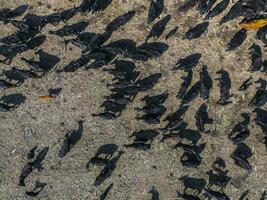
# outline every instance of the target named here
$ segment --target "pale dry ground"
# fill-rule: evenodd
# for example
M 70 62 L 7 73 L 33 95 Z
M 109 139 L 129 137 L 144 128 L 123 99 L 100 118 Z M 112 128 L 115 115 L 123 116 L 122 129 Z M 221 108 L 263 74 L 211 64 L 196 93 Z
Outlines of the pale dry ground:
M 179 30 L 176 35 L 167 41 L 170 46 L 169 50 L 160 57 L 144 63 L 136 62 L 136 67 L 143 77 L 156 72 L 161 72 L 163 76 L 158 84 L 151 90 L 139 94 L 118 119 L 109 121 L 93 118 L 90 114 L 99 112 L 103 97 L 110 93 L 105 84 L 111 82 L 112 76 L 100 70 L 78 71 L 74 73 L 66 73 L 56 74 L 55 71 L 80 55 L 80 50 L 72 45 L 68 45 L 66 50 L 62 39 L 56 36 L 49 35 L 47 30 L 56 30 L 65 24 L 60 24 L 56 27 L 49 25 L 43 29 L 43 33 L 47 34 L 47 41 L 41 46 L 45 51 L 60 56 L 61 62 L 53 71 L 40 80 L 27 80 L 21 87 L 2 91 L 0 95 L 15 93 L 23 93 L 27 98 L 26 102 L 13 112 L 5 113 L 0 113 L 0 185 L 0 199 L 30 199 L 25 194 L 25 188 L 18 187 L 18 178 L 22 168 L 27 161 L 26 156 L 27 151 L 36 144 L 40 147 L 49 146 L 49 152 L 43 164 L 44 170 L 32 173 L 26 180 L 28 190 L 32 188 L 37 178 L 48 185 L 36 199 L 98 199 L 98 195 L 113 181 L 114 186 L 107 199 L 130 200 L 144 200 L 152 198 L 148 193 L 153 185 L 160 192 L 160 199 L 169 200 L 176 199 L 176 190 L 182 190 L 182 186 L 178 179 L 183 175 L 206 178 L 205 172 L 209 170 L 213 161 L 219 156 L 226 160 L 232 181 L 224 191 L 231 199 L 236 200 L 245 190 L 250 189 L 249 200 L 258 200 L 264 188 L 267 191 L 267 161 L 266 150 L 263 144 L 258 142 L 262 136 L 260 128 L 250 122 L 251 135 L 245 142 L 253 150 L 253 155 L 249 160 L 253 167 L 253 172 L 248 176 L 234 164 L 230 156 L 236 147 L 226 138 L 229 131 L 241 119 L 240 113 L 253 111 L 247 105 L 255 91 L 255 84 L 246 92 L 237 92 L 241 82 L 251 75 L 247 70 L 250 65 L 248 49 L 254 41 L 263 48 L 262 42 L 254 40 L 255 31 L 248 32 L 248 38 L 237 50 L 229 52 L 225 51 L 226 44 L 238 30 L 238 19 L 219 27 L 217 24 L 222 15 L 211 20 L 209 31 L 199 39 L 184 42 L 181 37 L 190 27 L 203 20 L 201 16 L 193 9 L 186 14 L 177 13 L 177 7 L 182 2 L 166 0 L 166 7 L 162 15 L 171 14 L 172 18 L 166 29 L 166 33 L 178 24 Z M 110 178 L 97 188 L 92 185 L 101 168 L 94 168 L 89 172 L 84 166 L 102 144 L 113 143 L 121 146 L 130 142 L 129 136 L 135 129 L 163 127 L 164 123 L 158 126 L 149 126 L 140 121 L 135 121 L 136 113 L 134 109 L 142 104 L 140 99 L 147 94 L 158 94 L 167 90 L 171 93 L 164 105 L 169 109 L 163 118 L 178 108 L 179 102 L 175 97 L 181 83 L 182 72 L 172 72 L 171 68 L 179 59 L 195 52 L 202 53 L 201 62 L 194 72 L 194 82 L 198 80 L 201 64 L 206 64 L 213 79 L 213 87 L 210 98 L 207 102 L 210 115 L 214 120 L 214 125 L 208 128 L 212 130 L 210 134 L 204 134 L 199 143 L 208 142 L 202 156 L 204 160 L 198 169 L 190 169 L 182 167 L 179 161 L 182 151 L 171 150 L 171 143 L 160 143 L 160 135 L 153 143 L 151 150 L 144 152 L 128 149 L 119 161 L 116 169 Z M 88 31 L 101 32 L 110 20 L 130 10 L 136 10 L 137 14 L 131 21 L 112 36 L 111 40 L 126 38 L 132 39 L 139 44 L 143 42 L 152 25 L 146 22 L 149 0 L 113 0 L 112 4 L 103 12 L 85 16 L 78 15 L 69 21 L 69 24 L 82 20 L 90 21 Z M 30 3 L 29 12 L 39 15 L 62 11 L 75 5 L 79 6 L 80 0 L 48 0 L 38 2 L 34 0 L 6 0 L 0 2 L 0 7 L 6 7 L 13 8 L 24 3 Z M 77 127 L 77 121 L 82 118 L 86 120 L 84 132 L 81 140 L 64 159 L 58 159 L 57 154 L 64 137 L 67 132 Z M 223 68 L 231 74 L 232 83 L 233 103 L 226 106 L 220 106 L 215 104 L 219 97 L 219 90 L 216 79 L 216 71 Z M 38 100 L 38 96 L 47 94 L 47 90 L 53 87 L 62 87 L 63 91 L 55 100 L 48 103 Z M 201 103 L 199 98 L 190 104 L 190 109 L 185 116 L 190 128 L 195 128 L 193 116 Z M 20 55 L 12 62 L 11 66 L 0 65 L 1 69 L 7 69 L 12 66 L 27 67 L 20 60 L 21 55 L 32 59 L 35 52 L 29 51 Z M 0 24 L 0 37 L 13 33 L 15 29 L 10 25 Z M 262 73 L 253 73 L 253 81 L 261 77 L 267 79 L 266 75 Z M 164 37 L 160 37 L 158 41 L 164 41 Z M 266 51 L 263 56 L 267 58 Z

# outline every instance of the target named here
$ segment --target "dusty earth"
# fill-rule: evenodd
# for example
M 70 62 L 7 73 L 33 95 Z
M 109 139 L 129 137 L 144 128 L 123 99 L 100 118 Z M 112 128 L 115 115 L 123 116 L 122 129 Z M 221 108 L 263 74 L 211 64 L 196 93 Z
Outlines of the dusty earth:
M 255 92 L 255 83 L 245 92 L 239 92 L 238 88 L 243 81 L 252 75 L 254 81 L 261 77 L 267 79 L 266 74 L 256 72 L 252 74 L 247 71 L 251 63 L 248 49 L 254 42 L 262 47 L 263 58 L 267 58 L 266 50 L 261 42 L 254 39 L 255 31 L 249 31 L 247 40 L 235 51 L 226 51 L 226 44 L 239 29 L 240 18 L 218 27 L 218 22 L 231 6 L 222 14 L 212 19 L 208 31 L 199 39 L 188 41 L 181 38 L 188 29 L 204 19 L 193 9 L 186 14 L 176 12 L 182 1 L 167 1 L 162 17 L 169 13 L 172 17 L 163 35 L 154 41 L 165 41 L 164 37 L 167 32 L 176 26 L 180 26 L 178 32 L 166 42 L 171 46 L 160 58 L 152 59 L 147 62 L 136 62 L 136 67 L 143 77 L 156 72 L 164 74 L 159 83 L 152 89 L 147 92 L 139 93 L 135 100 L 131 103 L 118 119 L 109 121 L 93 117 L 90 114 L 102 112 L 100 106 L 106 95 L 111 94 L 105 85 L 111 82 L 112 76 L 100 69 L 86 71 L 82 69 L 72 73 L 54 73 L 72 60 L 79 57 L 81 53 L 78 48 L 70 44 L 66 48 L 61 37 L 47 34 L 49 30 L 56 30 L 64 26 L 64 22 L 56 26 L 48 25 L 41 31 L 48 36 L 46 42 L 41 46 L 44 50 L 61 58 L 60 63 L 48 74 L 43 79 L 27 80 L 21 87 L 0 91 L 1 96 L 5 94 L 20 93 L 26 96 L 27 101 L 14 111 L 0 114 L 0 199 L 32 199 L 25 195 L 25 188 L 18 186 L 18 181 L 21 170 L 27 162 L 26 155 L 29 149 L 36 145 L 40 148 L 49 146 L 48 155 L 43 163 L 44 170 L 35 171 L 26 179 L 27 189 L 33 188 L 36 179 L 48 184 L 36 199 L 98 199 L 100 195 L 111 182 L 114 186 L 106 199 L 131 200 L 140 200 L 151 199 L 151 195 L 147 192 L 154 186 L 158 191 L 161 199 L 168 200 L 177 199 L 176 190 L 183 191 L 183 185 L 178 179 L 184 175 L 208 179 L 207 173 L 216 157 L 221 157 L 226 161 L 228 170 L 232 179 L 224 191 L 231 199 L 236 200 L 246 190 L 250 189 L 248 200 L 258 200 L 264 190 L 267 190 L 267 156 L 265 146 L 258 141 L 262 138 L 261 128 L 251 122 L 249 126 L 251 134 L 246 140 L 246 144 L 252 149 L 253 155 L 249 160 L 253 168 L 252 174 L 248 175 L 240 168 L 236 166 L 230 156 L 236 147 L 227 138 L 228 133 L 238 121 L 242 120 L 240 113 L 245 112 L 250 112 L 254 109 L 247 106 Z M 142 105 L 141 98 L 148 94 L 152 95 L 159 94 L 167 90 L 171 93 L 164 105 L 168 109 L 162 119 L 176 110 L 180 103 L 175 97 L 180 86 L 181 78 L 185 74 L 180 71 L 174 72 L 170 70 L 179 59 L 196 52 L 202 54 L 201 60 L 194 72 L 194 82 L 198 81 L 200 68 L 203 63 L 208 66 L 209 72 L 213 79 L 213 87 L 210 98 L 206 103 L 209 107 L 209 114 L 214 120 L 214 124 L 208 128 L 212 131 L 203 135 L 199 143 L 207 142 L 205 150 L 201 154 L 203 158 L 202 164 L 197 168 L 186 168 L 181 166 L 180 162 L 181 150 L 172 150 L 171 146 L 176 142 L 160 143 L 161 136 L 157 137 L 149 151 L 125 150 L 122 145 L 130 142 L 129 135 L 135 130 L 164 127 L 165 121 L 158 126 L 148 125 L 135 119 L 137 114 L 134 108 Z M 103 12 L 83 16 L 78 14 L 67 23 L 71 24 L 83 20 L 90 22 L 88 31 L 101 33 L 106 25 L 114 18 L 131 10 L 137 10 L 135 17 L 121 29 L 113 34 L 109 41 L 124 38 L 132 39 L 139 44 L 143 42 L 152 25 L 147 23 L 147 14 L 150 0 L 113 0 L 112 4 Z M 111 177 L 98 187 L 94 187 L 93 182 L 101 170 L 98 166 L 90 170 L 86 169 L 85 165 L 100 146 L 107 143 L 115 143 L 125 152 L 119 161 L 117 167 Z M 0 8 L 14 8 L 22 4 L 27 3 L 31 6 L 27 12 L 40 15 L 63 11 L 67 8 L 80 5 L 81 0 L 48 0 L 44 1 L 26 0 L 6 0 L 0 2 Z M 229 72 L 232 80 L 233 103 L 225 106 L 216 105 L 219 98 L 219 90 L 216 72 L 222 68 Z M 77 122 L 80 118 L 86 120 L 82 138 L 74 147 L 62 160 L 57 155 L 65 135 L 69 131 L 77 128 Z M 189 128 L 196 129 L 193 117 L 202 101 L 199 97 L 191 103 L 185 119 L 189 124 Z M 34 51 L 28 51 L 17 56 L 10 66 L 0 64 L 0 71 L 16 66 L 22 69 L 27 66 L 20 61 L 20 57 L 34 58 Z M 62 92 L 55 100 L 47 102 L 38 100 L 38 96 L 46 95 L 49 88 L 62 87 Z M 0 23 L 0 34 L 2 38 L 17 30 L 10 25 L 4 25 Z

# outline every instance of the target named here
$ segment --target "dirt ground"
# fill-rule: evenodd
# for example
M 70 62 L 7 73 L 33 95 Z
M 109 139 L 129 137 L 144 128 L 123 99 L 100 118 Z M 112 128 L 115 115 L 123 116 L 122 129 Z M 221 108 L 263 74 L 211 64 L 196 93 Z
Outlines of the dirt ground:
M 37 144 L 39 148 L 49 146 L 48 155 L 43 163 L 44 170 L 35 171 L 26 179 L 27 189 L 33 188 L 36 179 L 48 184 L 35 199 L 98 199 L 100 195 L 111 182 L 114 186 L 106 199 L 119 200 L 144 200 L 151 199 L 151 195 L 147 192 L 154 186 L 160 194 L 160 199 L 167 200 L 177 199 L 176 190 L 183 191 L 183 185 L 178 179 L 184 175 L 208 179 L 206 172 L 211 169 L 211 165 L 217 157 L 223 158 L 227 164 L 227 168 L 232 179 L 224 191 L 231 199 L 236 200 L 246 190 L 250 190 L 248 200 L 258 200 L 264 190 L 267 190 L 267 156 L 265 146 L 258 141 L 262 138 L 261 129 L 252 122 L 249 126 L 251 133 L 245 142 L 252 150 L 253 154 L 249 161 L 254 169 L 249 176 L 240 168 L 236 166 L 230 156 L 235 147 L 227 137 L 230 130 L 243 118 L 239 115 L 243 112 L 250 112 L 254 109 L 247 106 L 255 93 L 255 83 L 245 92 L 238 92 L 239 85 L 251 75 L 254 81 L 260 77 L 267 79 L 266 74 L 256 72 L 252 74 L 247 71 L 251 63 L 248 49 L 254 42 L 262 47 L 263 58 L 267 59 L 266 49 L 260 41 L 254 39 L 256 31 L 249 31 L 247 40 L 235 51 L 226 51 L 226 44 L 239 29 L 238 24 L 241 18 L 218 27 L 218 22 L 230 7 L 222 14 L 212 19 L 207 33 L 200 38 L 190 41 L 181 39 L 185 32 L 204 18 L 193 8 L 186 14 L 176 11 L 182 1 L 167 1 L 162 17 L 169 13 L 172 17 L 162 37 L 154 41 L 165 41 L 164 35 L 176 26 L 180 26 L 178 32 L 167 41 L 169 48 L 161 57 L 144 62 L 135 62 L 137 70 L 141 72 L 142 77 L 158 72 L 162 73 L 162 77 L 157 85 L 147 92 L 141 92 L 122 114 L 119 118 L 110 121 L 92 117 L 91 114 L 102 112 L 100 106 L 106 95 L 111 94 L 105 85 L 111 82 L 113 76 L 99 69 L 86 71 L 82 69 L 72 73 L 54 73 L 59 69 L 81 55 L 81 51 L 76 47 L 70 44 L 65 48 L 64 42 L 60 37 L 48 34 L 48 30 L 56 30 L 64 26 L 64 22 L 56 26 L 50 25 L 45 26 L 42 32 L 48 36 L 42 47 L 46 52 L 59 56 L 61 61 L 51 72 L 41 79 L 28 80 L 19 87 L 0 91 L 0 96 L 6 94 L 21 93 L 26 96 L 27 101 L 14 111 L 0 114 L 0 199 L 6 200 L 11 199 L 32 199 L 25 195 L 25 188 L 18 186 L 18 181 L 21 170 L 27 162 L 26 155 L 30 148 Z M 170 70 L 179 59 L 193 53 L 201 53 L 202 57 L 198 66 L 194 71 L 194 78 L 193 85 L 198 79 L 202 63 L 206 65 L 213 80 L 213 86 L 210 97 L 207 103 L 210 115 L 214 120 L 213 126 L 208 127 L 211 133 L 204 133 L 199 143 L 207 142 L 206 147 L 202 154 L 203 160 L 201 165 L 197 168 L 186 168 L 181 166 L 180 162 L 181 150 L 172 150 L 171 146 L 176 142 L 160 143 L 161 136 L 157 137 L 149 151 L 139 151 L 131 149 L 124 150 L 123 144 L 130 143 L 129 135 L 135 130 L 164 127 L 165 121 L 158 125 L 147 125 L 143 122 L 135 119 L 137 112 L 133 109 L 142 105 L 141 98 L 148 94 L 153 95 L 169 90 L 170 96 L 164 104 L 168 110 L 161 119 L 174 112 L 179 106 L 180 102 L 175 97 L 180 87 L 183 72 Z M 149 6 L 149 0 L 113 0 L 110 6 L 103 12 L 83 16 L 78 14 L 67 23 L 71 24 L 82 20 L 89 21 L 88 31 L 101 33 L 107 24 L 114 18 L 131 10 L 137 10 L 135 17 L 118 31 L 113 34 L 109 41 L 125 38 L 131 39 L 140 44 L 144 41 L 152 25 L 147 23 L 147 14 Z M 93 183 L 101 168 L 95 167 L 89 170 L 84 167 L 100 146 L 107 143 L 115 143 L 125 152 L 120 159 L 112 176 L 99 187 L 94 187 Z M 0 2 L 0 8 L 14 8 L 27 2 L 30 6 L 28 12 L 41 15 L 62 11 L 66 9 L 80 4 L 81 0 L 48 0 L 44 1 L 26 0 L 6 0 Z M 232 80 L 233 103 L 225 106 L 216 105 L 219 98 L 219 90 L 216 72 L 222 68 L 229 72 Z M 57 155 L 65 135 L 69 131 L 77 128 L 77 122 L 80 118 L 86 120 L 82 138 L 74 147 L 62 160 Z M 196 129 L 193 116 L 203 101 L 198 98 L 191 103 L 185 119 L 189 124 L 189 128 Z M 20 57 L 34 58 L 34 51 L 28 51 L 17 56 L 10 66 L 0 64 L 0 71 L 15 66 L 23 69 L 27 66 L 20 61 Z M 63 87 L 62 93 L 54 100 L 49 102 L 40 101 L 37 96 L 46 95 L 49 88 Z M 17 30 L 13 26 L 0 23 L 0 36 L 3 37 Z

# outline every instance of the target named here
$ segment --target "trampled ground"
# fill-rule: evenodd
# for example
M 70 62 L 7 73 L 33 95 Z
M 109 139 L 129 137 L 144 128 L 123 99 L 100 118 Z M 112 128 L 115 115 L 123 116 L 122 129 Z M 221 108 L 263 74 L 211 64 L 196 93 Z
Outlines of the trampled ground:
M 48 36 L 42 47 L 46 52 L 59 56 L 61 60 L 59 64 L 42 79 L 30 79 L 19 87 L 0 91 L 1 96 L 5 94 L 21 93 L 27 97 L 26 102 L 14 111 L 0 114 L 0 199 L 32 199 L 25 195 L 25 188 L 17 186 L 22 167 L 27 163 L 26 156 L 29 149 L 36 145 L 41 148 L 49 145 L 49 152 L 43 163 L 43 170 L 34 172 L 26 179 L 27 189 L 33 188 L 37 179 L 48 184 L 35 199 L 98 199 L 100 195 L 110 183 L 115 184 L 106 199 L 128 200 L 151 199 L 151 195 L 147 192 L 154 186 L 160 194 L 160 199 L 168 200 L 177 199 L 176 190 L 183 191 L 183 185 L 178 179 L 184 175 L 208 179 L 206 174 L 217 157 L 225 159 L 231 180 L 224 192 L 232 199 L 236 200 L 245 191 L 249 189 L 248 199 L 253 200 L 259 199 L 263 191 L 267 189 L 267 156 L 264 144 L 259 142 L 263 135 L 259 126 L 251 122 L 249 126 L 251 134 L 246 140 L 246 144 L 252 149 L 253 156 L 249 159 L 253 169 L 252 173 L 248 176 L 242 169 L 235 165 L 229 155 L 234 151 L 235 147 L 227 137 L 232 128 L 243 118 L 239 115 L 243 112 L 250 112 L 254 109 L 247 105 L 254 95 L 256 85 L 254 84 L 245 92 L 238 92 L 239 85 L 251 75 L 254 82 L 260 77 L 267 79 L 266 74 L 258 72 L 252 74 L 247 71 L 251 63 L 249 52 L 249 48 L 254 42 L 262 47 L 263 58 L 267 59 L 266 50 L 261 42 L 254 39 L 256 31 L 249 31 L 247 40 L 234 51 L 226 51 L 226 45 L 233 36 L 239 29 L 239 18 L 218 27 L 218 22 L 231 6 L 220 15 L 212 19 L 207 33 L 195 40 L 182 40 L 182 36 L 189 28 L 202 21 L 203 17 L 194 9 L 185 14 L 177 11 L 180 1 L 167 1 L 161 17 L 170 14 L 172 18 L 163 35 L 158 39 L 154 39 L 150 41 L 164 41 L 169 45 L 169 49 L 160 57 L 144 62 L 135 62 L 136 70 L 140 71 L 141 77 L 157 72 L 162 73 L 162 77 L 157 85 L 147 92 L 140 92 L 117 119 L 111 121 L 92 117 L 91 113 L 98 113 L 102 111 L 101 105 L 105 96 L 111 94 L 105 85 L 111 82 L 113 77 L 108 73 L 100 69 L 85 70 L 81 69 L 73 73 L 55 73 L 62 67 L 81 55 L 80 49 L 69 43 L 66 48 L 61 37 L 47 34 L 49 30 L 56 30 L 64 26 L 62 22 L 56 26 L 49 24 L 41 31 Z M 203 133 L 199 143 L 207 142 L 206 147 L 202 154 L 203 160 L 201 165 L 197 168 L 185 168 L 180 164 L 181 150 L 174 150 L 170 147 L 177 141 L 160 142 L 162 135 L 158 136 L 152 144 L 152 148 L 147 151 L 139 151 L 132 149 L 126 149 L 122 146 L 131 142 L 130 136 L 133 131 L 143 129 L 164 127 L 165 121 L 158 125 L 147 125 L 143 122 L 135 119 L 137 113 L 134 108 L 142 106 L 141 99 L 146 95 L 156 95 L 168 90 L 170 94 L 164 105 L 168 110 L 161 119 L 176 111 L 181 102 L 175 98 L 181 84 L 181 77 L 187 73 L 171 70 L 178 60 L 193 53 L 201 53 L 202 57 L 194 72 L 193 85 L 199 78 L 199 72 L 203 64 L 208 66 L 208 70 L 213 80 L 213 86 L 209 100 L 206 102 L 210 116 L 214 119 L 213 125 L 209 126 L 211 133 Z M 78 14 L 70 20 L 69 24 L 83 20 L 88 21 L 89 25 L 87 31 L 101 33 L 107 24 L 114 18 L 131 10 L 136 10 L 136 14 L 132 20 L 113 34 L 109 41 L 125 38 L 135 40 L 139 45 L 144 41 L 152 25 L 147 23 L 147 16 L 149 5 L 149 0 L 114 0 L 105 11 L 93 14 L 83 15 Z M 94 166 L 90 171 L 84 167 L 100 146 L 108 143 L 114 143 L 120 146 L 119 148 L 125 151 L 111 177 L 98 187 L 94 187 L 93 182 L 102 169 Z M 21 0 L 6 0 L 0 2 L 0 8 L 14 8 L 27 2 L 30 6 L 28 12 L 41 15 L 62 11 L 66 9 L 80 4 L 80 0 L 49 0 L 45 1 Z M 216 105 L 219 98 L 219 90 L 216 71 L 222 68 L 229 72 L 232 82 L 233 103 L 225 106 Z M 57 155 L 65 135 L 69 131 L 77 128 L 78 119 L 85 119 L 83 137 L 64 158 L 60 159 Z M 199 97 L 191 103 L 185 119 L 189 124 L 189 128 L 195 129 L 194 116 L 197 110 L 203 101 Z M 0 70 L 9 69 L 14 66 L 21 68 L 28 67 L 19 59 L 22 57 L 33 58 L 35 52 L 31 50 L 17 56 L 10 66 L 0 64 Z M 47 89 L 62 87 L 62 92 L 57 98 L 48 102 L 40 101 L 37 97 L 47 94 Z M 3 37 L 12 33 L 16 30 L 12 25 L 6 25 L 0 23 L 0 36 Z M 176 26 L 179 26 L 178 32 L 168 40 L 164 40 L 166 33 Z M 252 114 L 251 119 L 256 115 Z

